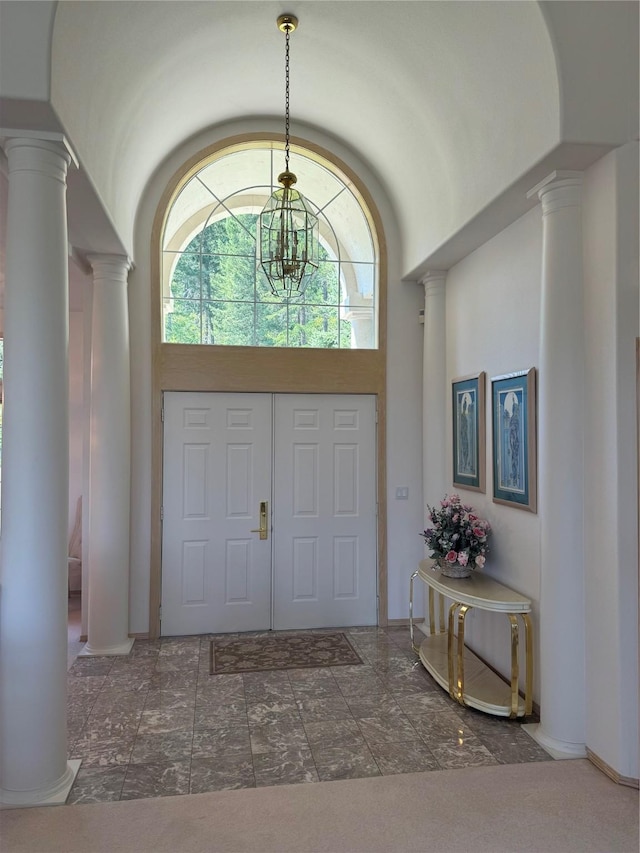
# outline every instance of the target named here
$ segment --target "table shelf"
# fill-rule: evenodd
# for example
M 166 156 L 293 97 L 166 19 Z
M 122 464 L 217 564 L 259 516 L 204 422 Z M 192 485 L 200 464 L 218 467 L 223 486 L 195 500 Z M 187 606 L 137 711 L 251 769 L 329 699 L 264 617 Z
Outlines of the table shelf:
M 532 625 L 530 615 L 532 601 L 476 570 L 469 579 L 455 579 L 444 577 L 432 561 L 424 560 L 412 576 L 410 586 L 410 630 L 413 648 L 424 666 L 440 686 L 461 704 L 494 715 L 513 718 L 531 715 L 532 709 L 533 659 Z M 511 666 L 510 681 L 506 682 L 480 659 L 464 642 L 465 619 L 468 611 L 474 608 L 505 614 L 511 623 Z M 429 587 L 429 635 L 417 646 L 414 639 L 413 612 L 414 581 L 417 577 Z M 518 693 L 519 667 L 518 658 L 519 640 L 519 618 L 525 627 L 526 686 L 524 700 Z M 445 625 L 444 599 L 449 599 L 448 619 Z M 435 596 L 438 597 L 437 622 Z
M 507 717 L 511 716 L 511 686 L 483 663 L 468 646 L 464 646 L 464 688 L 462 704 L 490 714 Z M 448 667 L 448 632 L 427 637 L 420 645 L 419 656 L 423 665 L 441 687 L 449 692 Z M 519 697 L 516 717 L 525 716 L 525 702 Z M 455 664 L 454 665 L 454 681 L 457 676 Z

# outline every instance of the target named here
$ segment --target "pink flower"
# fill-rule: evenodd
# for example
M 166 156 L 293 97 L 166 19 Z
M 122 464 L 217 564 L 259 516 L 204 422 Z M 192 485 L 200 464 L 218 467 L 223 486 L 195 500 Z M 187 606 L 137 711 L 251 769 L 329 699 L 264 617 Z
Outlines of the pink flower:
M 445 560 L 448 564 L 473 567 L 482 567 L 485 562 L 484 554 L 487 549 L 487 540 L 491 533 L 491 528 L 488 522 L 477 515 L 471 506 L 462 503 L 459 496 L 455 493 L 444 497 L 436 507 L 426 505 L 432 526 L 425 530 L 422 535 L 431 552 L 431 558 L 439 560 Z

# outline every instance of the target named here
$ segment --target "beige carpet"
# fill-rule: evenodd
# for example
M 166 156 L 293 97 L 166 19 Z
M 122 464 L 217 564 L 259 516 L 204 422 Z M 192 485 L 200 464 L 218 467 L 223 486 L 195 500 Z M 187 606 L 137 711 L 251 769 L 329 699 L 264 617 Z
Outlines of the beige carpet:
M 260 851 L 264 853 L 322 853 L 430 851 L 492 851 L 535 851 L 541 853 L 584 851 L 638 853 L 638 791 L 616 785 L 585 759 L 431 772 L 361 779 L 99 804 L 1 811 L 0 848 L 5 853 L 182 853 Z

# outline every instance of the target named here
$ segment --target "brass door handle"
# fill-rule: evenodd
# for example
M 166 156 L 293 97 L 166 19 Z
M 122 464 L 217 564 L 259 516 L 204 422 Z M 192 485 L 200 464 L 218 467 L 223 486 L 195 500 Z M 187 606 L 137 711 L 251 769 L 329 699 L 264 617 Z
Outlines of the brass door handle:
M 259 518 L 260 520 L 260 527 L 249 532 L 257 532 L 261 535 L 258 537 L 262 540 L 266 540 L 268 538 L 267 517 L 267 501 L 261 501 L 260 504 Z

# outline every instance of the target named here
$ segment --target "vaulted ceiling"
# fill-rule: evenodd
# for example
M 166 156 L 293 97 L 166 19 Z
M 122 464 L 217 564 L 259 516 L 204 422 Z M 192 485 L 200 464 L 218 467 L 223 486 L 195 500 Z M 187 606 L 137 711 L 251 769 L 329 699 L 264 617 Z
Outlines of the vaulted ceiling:
M 357 154 L 387 197 L 402 239 L 402 274 L 413 278 L 427 265 L 448 266 L 527 208 L 526 191 L 554 168 L 582 168 L 637 131 L 637 4 L 621 2 L 475 2 L 404 0 L 276 0 L 182 1 L 128 0 L 113 2 L 0 2 L 0 90 L 3 126 L 63 130 L 79 157 L 80 169 L 69 177 L 70 238 L 79 251 L 134 251 L 135 214 L 148 182 L 159 166 L 183 141 L 205 130 L 242 120 L 258 129 L 282 121 L 284 38 L 275 25 L 279 13 L 296 13 L 301 25 L 291 38 L 291 94 L 292 132 L 303 139 L 323 138 Z

